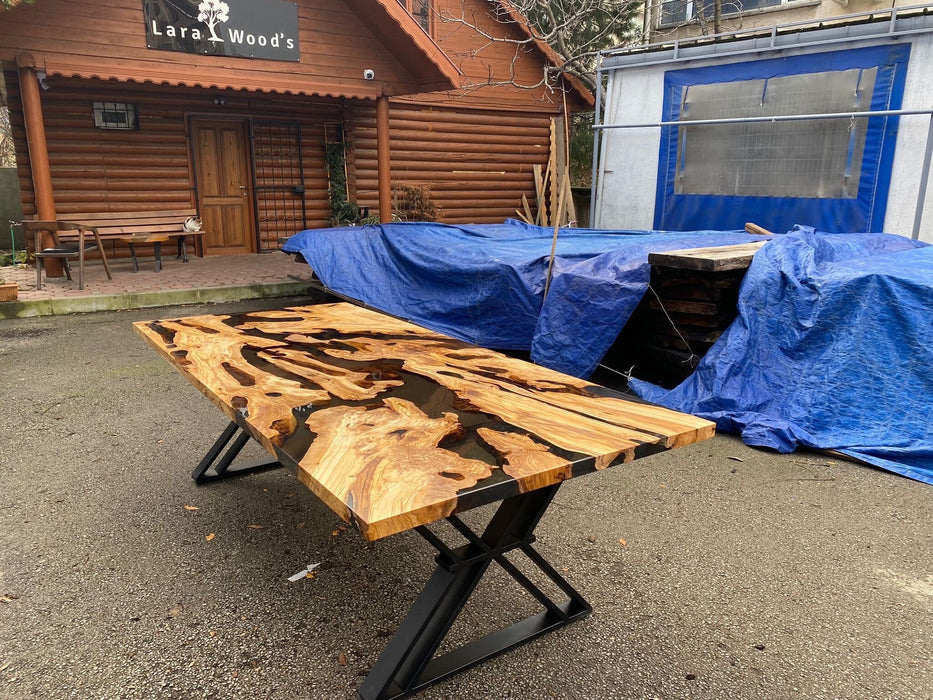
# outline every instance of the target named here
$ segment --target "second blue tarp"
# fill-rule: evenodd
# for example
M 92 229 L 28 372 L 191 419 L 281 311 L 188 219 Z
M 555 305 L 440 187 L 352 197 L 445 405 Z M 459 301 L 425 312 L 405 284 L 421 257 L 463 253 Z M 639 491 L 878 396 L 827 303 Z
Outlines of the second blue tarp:
M 695 372 L 672 391 L 634 380 L 631 388 L 649 401 L 714 420 L 720 430 L 740 434 L 746 444 L 789 452 L 799 447 L 834 449 L 883 468 L 933 485 L 933 246 L 886 234 L 828 234 L 804 231 L 776 237 L 756 255 L 740 289 L 738 318 L 701 361 Z

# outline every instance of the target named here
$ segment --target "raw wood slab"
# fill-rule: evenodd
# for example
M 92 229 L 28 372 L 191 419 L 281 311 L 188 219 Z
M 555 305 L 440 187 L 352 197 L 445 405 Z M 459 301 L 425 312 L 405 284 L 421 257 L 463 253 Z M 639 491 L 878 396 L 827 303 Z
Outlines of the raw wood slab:
M 630 400 L 590 383 L 490 351 L 351 304 L 337 303 L 229 316 L 205 316 L 137 323 L 134 328 L 206 396 L 298 475 L 299 479 L 344 519 L 357 525 L 367 539 L 374 540 L 477 506 L 649 454 L 713 437 L 714 424 L 691 416 Z
M 732 245 L 649 253 L 648 260 L 651 265 L 684 269 L 707 271 L 716 271 L 740 269 L 748 268 L 755 253 L 769 241 L 766 240 Z

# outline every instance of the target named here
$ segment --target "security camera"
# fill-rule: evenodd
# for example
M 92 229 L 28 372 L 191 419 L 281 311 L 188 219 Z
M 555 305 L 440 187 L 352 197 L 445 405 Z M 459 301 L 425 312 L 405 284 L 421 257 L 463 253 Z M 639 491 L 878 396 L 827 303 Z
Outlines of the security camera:
M 363 78 L 368 81 L 374 80 L 375 76 L 375 73 L 373 69 L 365 69 L 363 72 Z

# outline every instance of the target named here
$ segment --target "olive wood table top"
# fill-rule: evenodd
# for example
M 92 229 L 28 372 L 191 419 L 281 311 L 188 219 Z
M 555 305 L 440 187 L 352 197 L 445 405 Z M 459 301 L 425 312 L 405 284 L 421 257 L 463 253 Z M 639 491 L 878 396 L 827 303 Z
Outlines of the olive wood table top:
M 683 446 L 713 437 L 714 423 L 630 399 L 597 385 L 466 343 L 377 312 L 344 302 L 231 315 L 212 315 L 134 323 L 135 330 L 216 405 L 260 443 L 342 518 L 356 525 L 366 539 L 373 540 L 448 517 L 452 514 L 664 450 Z

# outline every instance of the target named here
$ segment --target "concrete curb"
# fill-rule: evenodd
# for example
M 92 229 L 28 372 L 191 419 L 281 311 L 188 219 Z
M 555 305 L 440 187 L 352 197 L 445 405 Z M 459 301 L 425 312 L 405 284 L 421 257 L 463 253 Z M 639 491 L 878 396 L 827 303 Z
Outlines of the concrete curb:
M 307 283 L 295 281 L 234 286 L 161 291 L 37 300 L 0 302 L 0 318 L 17 318 L 84 313 L 207 303 L 218 303 L 256 299 L 307 295 L 308 291 Z

